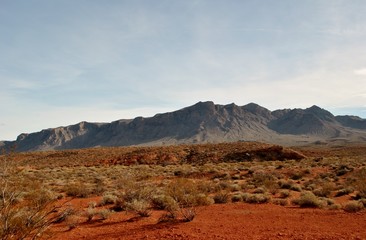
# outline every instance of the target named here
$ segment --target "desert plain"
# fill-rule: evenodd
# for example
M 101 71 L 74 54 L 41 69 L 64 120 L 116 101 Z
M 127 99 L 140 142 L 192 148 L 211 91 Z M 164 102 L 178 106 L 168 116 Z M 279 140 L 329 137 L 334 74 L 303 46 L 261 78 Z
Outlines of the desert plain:
M 2 217 L 2 239 L 188 239 L 366 239 L 366 158 L 366 145 L 358 143 L 343 145 L 325 143 L 291 147 L 255 142 L 236 142 L 231 143 L 183 145 L 152 147 L 110 147 L 55 151 L 17 153 L 13 152 L 1 154 L 2 172 L 1 177 L 2 197 L 1 214 L 7 218 Z M 11 204 L 6 205 L 4 200 L 10 200 Z

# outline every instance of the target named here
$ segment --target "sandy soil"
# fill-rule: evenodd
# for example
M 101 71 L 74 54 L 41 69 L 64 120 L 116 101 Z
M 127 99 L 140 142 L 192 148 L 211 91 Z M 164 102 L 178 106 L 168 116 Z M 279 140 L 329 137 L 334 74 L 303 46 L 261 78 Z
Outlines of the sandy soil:
M 58 240 L 71 239 L 144 239 L 238 239 L 366 239 L 366 212 L 352 213 L 347 213 L 341 210 L 303 209 L 295 207 L 286 207 L 269 204 L 262 204 L 231 203 L 197 208 L 196 218 L 191 222 L 185 223 L 181 222 L 173 223 L 157 223 L 162 212 L 156 211 L 149 218 L 137 218 L 130 214 L 123 213 L 112 214 L 109 219 L 102 221 L 96 221 L 88 223 L 81 223 L 75 228 L 70 231 L 64 223 L 52 228 L 48 236 L 52 239 Z

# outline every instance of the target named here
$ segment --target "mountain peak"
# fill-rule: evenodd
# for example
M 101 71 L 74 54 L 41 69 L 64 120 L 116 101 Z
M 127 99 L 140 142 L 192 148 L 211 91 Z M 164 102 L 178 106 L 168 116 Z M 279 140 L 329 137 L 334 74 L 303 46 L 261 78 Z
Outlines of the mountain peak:
M 308 113 L 313 114 L 319 118 L 323 120 L 329 120 L 334 119 L 334 115 L 328 111 L 319 107 L 315 105 L 312 106 L 312 107 L 305 109 L 305 112 Z
M 20 135 L 15 142 L 2 142 L 0 148 L 8 148 L 17 144 L 17 151 L 33 151 L 59 149 L 83 148 L 99 146 L 161 145 L 166 144 L 182 144 L 237 141 L 261 141 L 278 144 L 292 144 L 298 142 L 305 144 L 316 139 L 326 140 L 333 138 L 358 139 L 366 141 L 366 120 L 353 117 L 335 117 L 329 112 L 315 105 L 306 109 L 290 109 L 271 111 L 255 103 L 250 103 L 243 106 L 238 106 L 234 103 L 223 105 L 216 105 L 211 101 L 200 101 L 193 105 L 173 112 L 161 113 L 149 118 L 138 117 L 134 119 L 116 121 L 109 123 L 91 123 L 85 121 L 74 125 L 44 130 L 34 133 Z
M 253 114 L 262 116 L 263 117 L 267 118 L 271 118 L 271 111 L 253 102 L 243 106 L 243 109 Z

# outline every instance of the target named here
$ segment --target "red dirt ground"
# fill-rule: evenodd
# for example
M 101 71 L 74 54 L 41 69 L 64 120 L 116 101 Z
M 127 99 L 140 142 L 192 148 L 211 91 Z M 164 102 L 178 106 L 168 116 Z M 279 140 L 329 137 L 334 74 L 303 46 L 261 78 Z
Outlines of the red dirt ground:
M 224 240 L 245 239 L 347 239 L 366 239 L 366 212 L 352 213 L 347 213 L 341 210 L 304 209 L 295 207 L 286 207 L 270 204 L 260 204 L 231 203 L 197 208 L 197 214 L 193 222 L 183 223 L 158 223 L 159 218 L 164 212 L 155 211 L 149 218 L 136 218 L 132 215 L 123 212 L 113 214 L 106 221 L 96 221 L 88 223 L 81 223 L 75 228 L 70 231 L 64 223 L 52 228 L 49 237 L 56 240 L 73 239 L 175 239 L 220 239 Z

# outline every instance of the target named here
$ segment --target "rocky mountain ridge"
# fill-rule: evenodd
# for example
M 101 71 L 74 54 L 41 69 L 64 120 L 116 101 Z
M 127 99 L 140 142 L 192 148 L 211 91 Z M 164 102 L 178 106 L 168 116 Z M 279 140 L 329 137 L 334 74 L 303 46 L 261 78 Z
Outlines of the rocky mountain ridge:
M 322 108 L 315 106 L 305 109 L 287 109 L 272 111 L 253 103 L 242 106 L 238 106 L 233 103 L 226 105 L 218 105 L 211 102 L 199 102 L 194 105 L 172 112 L 158 114 L 148 118 L 138 117 L 134 119 L 116 121 L 109 123 L 95 123 L 83 122 L 73 125 L 43 130 L 39 132 L 19 135 L 16 141 L 0 142 L 0 148 L 8 148 L 16 144 L 17 151 L 34 151 L 58 149 L 72 149 L 105 146 L 156 145 L 243 141 L 259 141 L 278 144 L 291 145 L 296 145 L 314 142 L 331 141 L 366 141 L 366 120 L 355 116 L 335 116 Z

